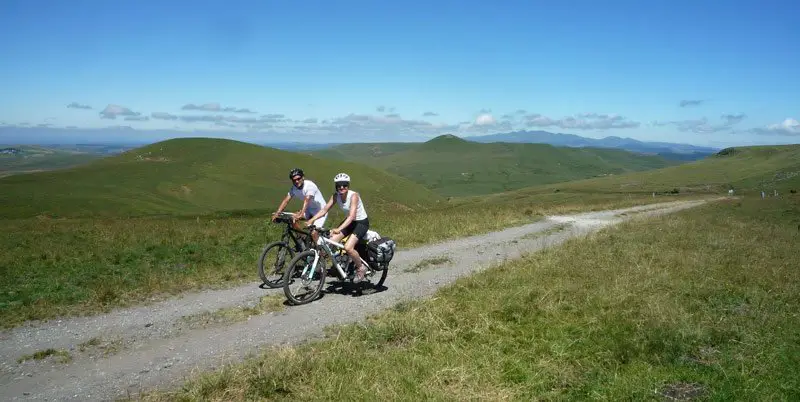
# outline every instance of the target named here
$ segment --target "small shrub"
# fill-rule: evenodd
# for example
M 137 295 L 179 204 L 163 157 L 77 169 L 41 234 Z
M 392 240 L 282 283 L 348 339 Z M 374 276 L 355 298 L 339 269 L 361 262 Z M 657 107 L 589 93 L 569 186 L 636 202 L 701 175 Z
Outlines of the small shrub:
M 716 155 L 719 156 L 728 156 L 733 155 L 736 153 L 736 149 L 732 147 L 731 147 L 720 150 Z

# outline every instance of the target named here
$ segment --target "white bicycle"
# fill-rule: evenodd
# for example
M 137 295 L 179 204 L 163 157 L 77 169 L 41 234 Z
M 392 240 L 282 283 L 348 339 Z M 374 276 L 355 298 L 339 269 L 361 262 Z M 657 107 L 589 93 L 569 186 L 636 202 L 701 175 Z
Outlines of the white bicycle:
M 308 303 L 319 297 L 326 280 L 326 275 L 334 275 L 343 281 L 352 280 L 355 275 L 355 265 L 350 257 L 346 252 L 343 244 L 330 240 L 330 230 L 313 226 L 308 229 L 320 232 L 319 239 L 315 245 L 295 255 L 286 268 L 283 279 L 284 293 L 291 304 L 298 305 Z M 367 240 L 361 239 L 354 248 L 358 251 L 362 263 L 366 270 L 364 278 L 359 284 L 371 283 L 375 289 L 379 289 L 384 283 L 388 273 L 388 263 L 367 263 Z M 372 283 L 372 278 L 379 276 L 377 282 Z M 298 293 L 306 290 L 306 294 Z

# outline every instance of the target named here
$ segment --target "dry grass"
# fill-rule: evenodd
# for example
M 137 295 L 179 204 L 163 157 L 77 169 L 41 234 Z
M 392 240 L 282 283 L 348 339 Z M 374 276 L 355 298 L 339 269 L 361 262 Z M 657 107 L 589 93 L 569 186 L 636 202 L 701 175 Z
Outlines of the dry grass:
M 451 259 L 447 256 L 437 256 L 424 259 L 419 262 L 413 266 L 405 269 L 404 272 L 419 272 L 425 269 L 436 266 L 451 262 Z
M 262 296 L 254 306 L 239 306 L 209 311 L 187 316 L 183 316 L 181 320 L 184 325 L 189 328 L 205 328 L 215 326 L 222 326 L 246 320 L 253 316 L 261 315 L 270 312 L 275 312 L 282 311 L 285 307 L 284 302 L 286 298 L 281 295 Z

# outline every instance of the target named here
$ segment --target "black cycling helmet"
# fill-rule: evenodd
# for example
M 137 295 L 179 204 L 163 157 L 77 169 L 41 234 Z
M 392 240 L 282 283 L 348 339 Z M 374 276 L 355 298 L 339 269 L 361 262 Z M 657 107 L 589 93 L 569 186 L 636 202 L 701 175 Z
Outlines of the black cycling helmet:
M 289 173 L 289 177 L 290 181 L 294 176 L 298 176 L 304 177 L 304 173 L 302 169 L 298 168 L 293 168 Z

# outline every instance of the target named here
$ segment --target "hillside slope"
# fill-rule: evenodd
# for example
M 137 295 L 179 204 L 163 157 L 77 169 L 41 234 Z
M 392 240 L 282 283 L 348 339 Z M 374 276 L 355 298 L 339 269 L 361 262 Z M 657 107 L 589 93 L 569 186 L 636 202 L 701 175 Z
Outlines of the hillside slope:
M 399 175 L 419 183 L 443 195 L 454 196 L 495 193 L 542 184 L 562 182 L 605 175 L 661 168 L 679 163 L 654 156 L 637 155 L 626 151 L 610 149 L 557 147 L 545 144 L 503 143 L 479 143 L 468 141 L 452 135 L 443 135 L 424 143 L 400 144 L 349 144 L 309 153 L 320 157 L 361 162 Z
M 763 190 L 769 194 L 776 190 L 781 194 L 800 192 L 800 145 L 754 146 L 727 148 L 706 159 L 671 167 L 622 175 L 539 186 L 523 189 L 502 196 L 523 197 L 536 193 L 551 193 L 557 190 L 561 192 L 592 193 L 640 193 L 663 192 L 696 193 L 712 193 L 723 194 L 732 188 L 738 194 L 756 194 Z
M 231 140 L 200 138 L 182 138 L 160 142 L 70 169 L 0 178 L 0 203 L 4 204 L 0 217 L 12 218 L 40 215 L 73 216 L 171 214 L 190 214 L 229 210 L 261 208 L 273 210 L 289 189 L 288 172 L 294 166 L 304 168 L 308 178 L 317 182 L 327 198 L 333 192 L 331 179 L 337 172 L 346 171 L 353 179 L 353 189 L 362 192 L 367 206 L 372 209 L 401 208 L 418 208 L 440 200 L 439 196 L 406 179 L 359 164 L 323 159 Z M 291 209 L 300 205 L 294 202 Z

